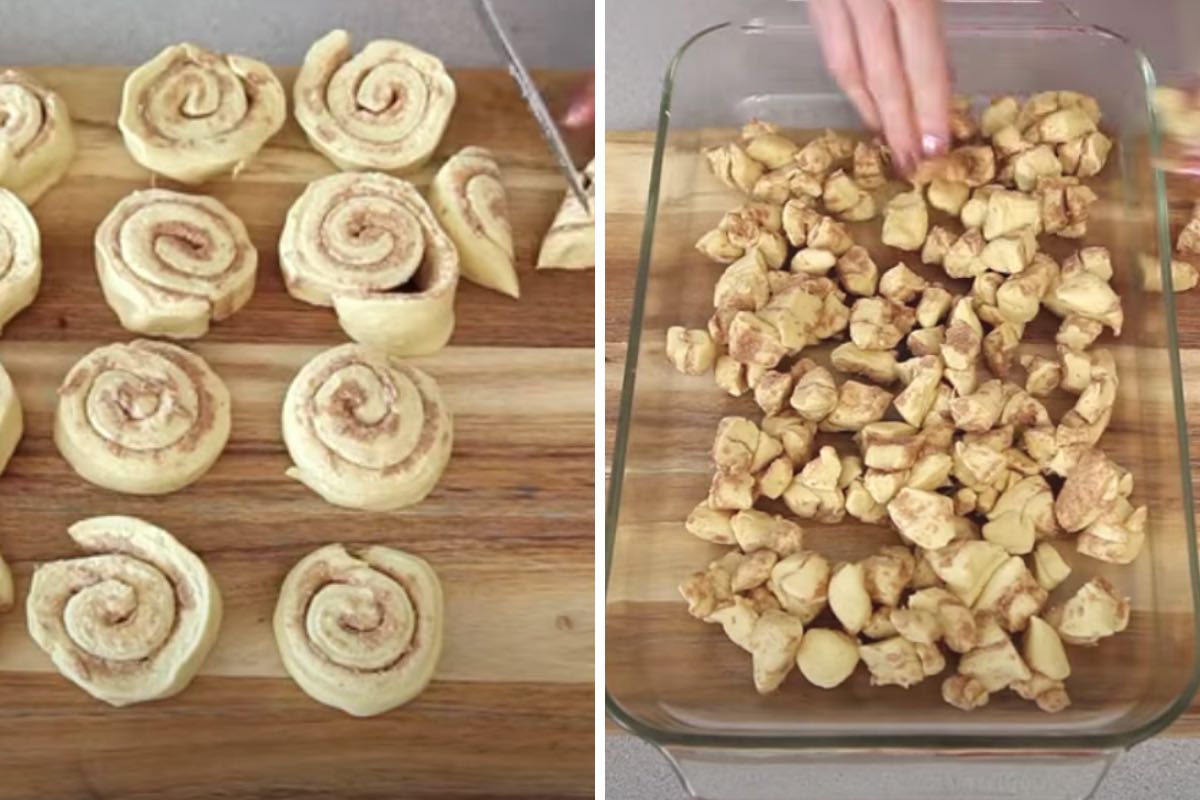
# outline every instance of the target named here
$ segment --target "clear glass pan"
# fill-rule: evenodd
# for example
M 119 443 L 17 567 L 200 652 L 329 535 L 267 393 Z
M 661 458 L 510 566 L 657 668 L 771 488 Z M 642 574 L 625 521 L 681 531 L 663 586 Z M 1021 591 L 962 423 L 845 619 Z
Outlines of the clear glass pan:
M 1169 227 L 1162 176 L 1150 167 L 1158 142 L 1148 102 L 1155 78 L 1147 60 L 1119 35 L 1084 24 L 1055 5 L 973 3 L 948 5 L 945 23 L 957 90 L 984 102 L 989 95 L 1067 87 L 1097 96 L 1104 111 L 1103 127 L 1116 141 L 1113 156 L 1093 186 L 1101 195 L 1083 243 L 1110 246 L 1127 317 L 1122 337 L 1101 339 L 1117 356 L 1121 384 L 1112 424 L 1101 445 L 1136 477 L 1135 502 L 1150 506 L 1150 540 L 1135 565 L 1112 568 L 1059 547 L 1077 569 L 1051 599 L 1060 602 L 1091 576 L 1104 575 L 1134 598 L 1130 630 L 1093 648 L 1072 648 L 1071 708 L 1050 716 L 1010 693 L 1001 693 L 984 709 L 967 715 L 941 702 L 937 678 L 908 690 L 870 687 L 862 667 L 848 684 L 825 693 L 794 674 L 777 694 L 760 698 L 751 684 L 749 658 L 713 627 L 688 617 L 675 587 L 721 551 L 684 533 L 682 520 L 708 489 L 708 451 L 718 418 L 730 414 L 758 415 L 752 399 L 726 397 L 708 379 L 684 377 L 672 370 L 662 351 L 668 325 L 705 326 L 718 269 L 692 246 L 738 199 L 709 175 L 701 150 L 729 140 L 752 117 L 803 130 L 859 127 L 855 114 L 822 67 L 818 43 L 800 3 L 775 2 L 767 16 L 706 29 L 689 39 L 674 59 L 665 80 L 632 320 L 607 516 L 607 705 L 617 723 L 680 754 L 785 754 L 925 749 L 983 752 L 1016 750 L 1087 756 L 1130 746 L 1164 728 L 1188 706 L 1197 686 L 1197 557 L 1173 295 L 1144 293 L 1134 278 L 1137 253 L 1169 253 Z M 806 545 L 834 559 L 859 558 L 894 540 L 894 533 L 848 520 L 839 526 L 807 525 Z M 1055 323 L 1041 318 L 1027 333 L 1022 347 L 1052 349 Z M 1059 259 L 1079 246 L 1043 236 L 1042 247 Z M 916 268 L 916 256 L 892 251 L 877 263 L 884 269 L 900 257 Z M 1069 401 L 1050 407 L 1056 419 Z

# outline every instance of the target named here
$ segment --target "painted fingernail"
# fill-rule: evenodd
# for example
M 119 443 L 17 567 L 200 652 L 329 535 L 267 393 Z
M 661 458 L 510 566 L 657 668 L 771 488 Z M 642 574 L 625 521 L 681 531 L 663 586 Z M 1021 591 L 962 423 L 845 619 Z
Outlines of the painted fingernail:
M 921 138 L 922 149 L 925 156 L 930 157 L 943 155 L 948 150 L 948 143 L 945 137 L 934 134 L 924 134 Z

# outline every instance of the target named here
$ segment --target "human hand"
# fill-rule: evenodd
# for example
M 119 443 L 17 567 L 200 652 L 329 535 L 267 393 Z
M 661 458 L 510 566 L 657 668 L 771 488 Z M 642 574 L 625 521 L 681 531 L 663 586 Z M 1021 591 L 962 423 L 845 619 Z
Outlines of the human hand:
M 593 125 L 595 120 L 595 97 L 594 74 L 575 92 L 562 119 L 563 126 L 572 129 L 580 129 Z
M 948 149 L 951 99 L 951 83 L 937 0 L 810 0 L 812 18 L 819 35 L 825 60 L 836 81 L 851 99 L 868 128 L 882 132 L 892 152 L 894 163 L 907 175 L 922 159 L 943 154 Z

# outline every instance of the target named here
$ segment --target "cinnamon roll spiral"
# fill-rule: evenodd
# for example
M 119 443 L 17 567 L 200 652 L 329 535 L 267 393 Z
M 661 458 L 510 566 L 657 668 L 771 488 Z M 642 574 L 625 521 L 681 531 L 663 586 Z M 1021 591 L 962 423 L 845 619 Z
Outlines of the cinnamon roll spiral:
M 287 291 L 295 298 L 314 304 L 335 307 L 341 327 L 355 340 L 396 355 L 421 355 L 438 350 L 449 340 L 454 326 L 454 300 L 459 274 L 458 252 L 415 187 L 403 180 L 381 173 L 340 173 L 313 181 L 289 210 L 278 248 Z
M 64 457 L 80 476 L 101 487 L 132 494 L 161 494 L 175 491 L 195 481 L 211 467 L 223 449 L 230 433 L 230 396 L 223 382 L 199 356 L 170 343 L 137 339 L 131 343 L 102 346 L 82 358 L 68 373 L 61 386 L 55 422 L 55 442 Z
M 267 65 L 244 56 L 219 54 L 189 43 L 166 47 L 156 57 L 134 70 L 125 82 L 118 124 L 129 152 L 138 163 L 155 172 L 186 183 L 198 183 L 219 174 L 240 171 L 281 127 L 286 117 L 286 100 L 282 84 Z
M 429 159 L 445 131 L 456 97 L 456 86 L 439 59 L 402 41 L 374 40 L 352 58 L 350 36 L 345 30 L 334 30 L 313 44 L 306 55 L 294 85 L 295 117 L 314 147 L 342 170 L 366 169 L 403 172 L 417 169 Z
M 592 207 L 584 207 L 571 191 L 567 192 L 549 230 L 543 239 L 539 252 L 537 263 L 537 269 L 552 268 L 578 270 L 594 268 L 595 262 L 595 209 L 594 162 L 588 165 L 584 172 L 586 187 Z
M 22 407 L 9 375 L 0 363 L 0 474 L 3 473 L 23 433 L 23 416 Z
M 427 686 L 436 668 L 442 646 L 443 596 L 438 578 L 427 562 L 405 552 L 381 546 L 366 546 L 352 555 L 336 543 L 319 549 L 298 562 L 284 580 L 274 615 L 275 636 L 284 667 L 300 687 L 315 700 L 361 718 L 382 713 L 408 702 Z
M 0 70 L 0 185 L 14 192 L 28 205 L 32 205 L 65 174 L 75 150 L 75 143 L 68 110 L 60 97 L 25 74 L 14 70 Z
M 422 501 L 436 485 L 449 460 L 452 444 L 452 418 L 435 381 L 422 371 L 403 364 L 386 355 L 358 345 L 346 344 L 319 354 L 302 368 L 289 388 L 283 406 L 282 427 L 284 440 L 295 466 L 286 473 L 311 488 L 331 503 L 346 507 L 382 511 L 399 509 Z
M 168 697 L 183 690 L 198 671 L 216 639 L 222 616 L 220 592 L 201 560 L 166 531 L 133 517 L 105 516 L 83 520 L 71 526 L 67 533 L 89 555 L 41 564 L 34 573 L 26 603 L 28 629 L 35 643 L 49 655 L 58 671 L 94 697 L 117 707 Z
M 436 216 L 457 247 L 463 277 L 483 286 L 517 298 L 520 292 L 514 264 L 514 247 L 507 200 L 498 165 L 489 151 L 480 147 L 466 147 L 447 161 L 434 177 L 430 191 L 430 202 Z
M 117 204 L 97 229 L 95 240 L 96 267 L 106 301 L 115 310 L 124 328 L 137 333 L 175 338 L 198 338 L 207 332 L 210 320 L 224 320 L 246 304 L 253 293 L 258 255 L 241 220 L 214 198 L 156 189 L 133 192 Z
M 35 219 L 17 195 L 5 189 L 0 189 L 0 331 L 9 320 L 33 301 L 40 284 L 42 268 L 40 234 Z

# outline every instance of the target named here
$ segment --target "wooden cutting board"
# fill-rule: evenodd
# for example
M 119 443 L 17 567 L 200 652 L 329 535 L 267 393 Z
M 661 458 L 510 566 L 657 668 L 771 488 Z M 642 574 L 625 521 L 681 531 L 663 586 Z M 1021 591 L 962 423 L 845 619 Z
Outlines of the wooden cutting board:
M 643 131 L 608 132 L 606 139 L 605 193 L 606 197 L 605 346 L 606 476 L 611 468 L 611 450 L 616 428 L 636 275 L 640 252 L 655 133 Z M 1187 414 L 1190 420 L 1200 419 L 1200 289 L 1176 296 L 1187 404 Z M 1195 185 L 1171 181 L 1168 190 L 1174 222 L 1182 225 L 1200 191 Z M 1200 736 L 1200 697 L 1167 731 L 1169 735 Z M 1193 424 L 1191 432 L 1191 458 L 1194 489 L 1200 492 L 1200 442 Z M 615 725 L 609 724 L 609 731 L 619 730 Z
M 411 178 L 424 189 L 440 161 L 467 143 L 490 147 L 501 164 L 512 210 L 523 295 L 518 302 L 465 282 L 459 288 L 456 331 L 449 348 L 415 362 L 437 377 L 455 415 L 455 451 L 443 479 L 428 500 L 405 512 L 382 514 L 335 509 L 283 474 L 290 463 L 280 437 L 279 413 L 286 386 L 308 357 L 346 340 L 331 311 L 294 301 L 283 290 L 276 250 L 286 210 L 308 182 L 333 171 L 291 120 L 237 180 L 219 179 L 197 190 L 219 198 L 244 220 L 260 255 L 256 293 L 248 305 L 193 346 L 228 384 L 233 396 L 233 431 L 227 450 L 210 473 L 184 491 L 158 499 L 123 496 L 86 484 L 59 457 L 51 437 L 56 387 L 72 363 L 97 345 L 131 339 L 102 299 L 93 266 L 92 237 L 97 224 L 123 195 L 155 183 L 125 152 L 115 124 L 125 68 L 56 68 L 30 70 L 64 96 L 74 119 L 80 148 L 67 178 L 33 208 L 42 231 L 45 267 L 41 295 L 3 331 L 0 354 L 26 410 L 26 433 L 0 484 L 0 549 L 13 567 L 20 603 L 37 562 L 76 555 L 65 528 L 78 519 L 99 514 L 132 514 L 165 527 L 205 560 L 224 596 L 225 616 L 219 640 L 198 678 L 177 698 L 118 710 L 94 700 L 59 675 L 26 634 L 23 608 L 0 617 L 0 797 L 286 798 L 515 797 L 591 796 L 593 783 L 593 273 L 532 270 L 537 248 L 566 186 L 510 78 L 499 70 L 457 70 L 458 104 L 434 163 Z M 447 601 L 445 650 L 434 681 L 416 701 L 391 713 L 362 721 L 315 703 L 288 679 L 277 656 L 270 621 L 280 581 L 299 557 L 330 541 L 398 545 L 429 560 L 441 577 Z M 540 73 L 551 103 L 560 105 L 582 73 Z M 590 132 L 571 141 L 580 164 L 591 156 Z

